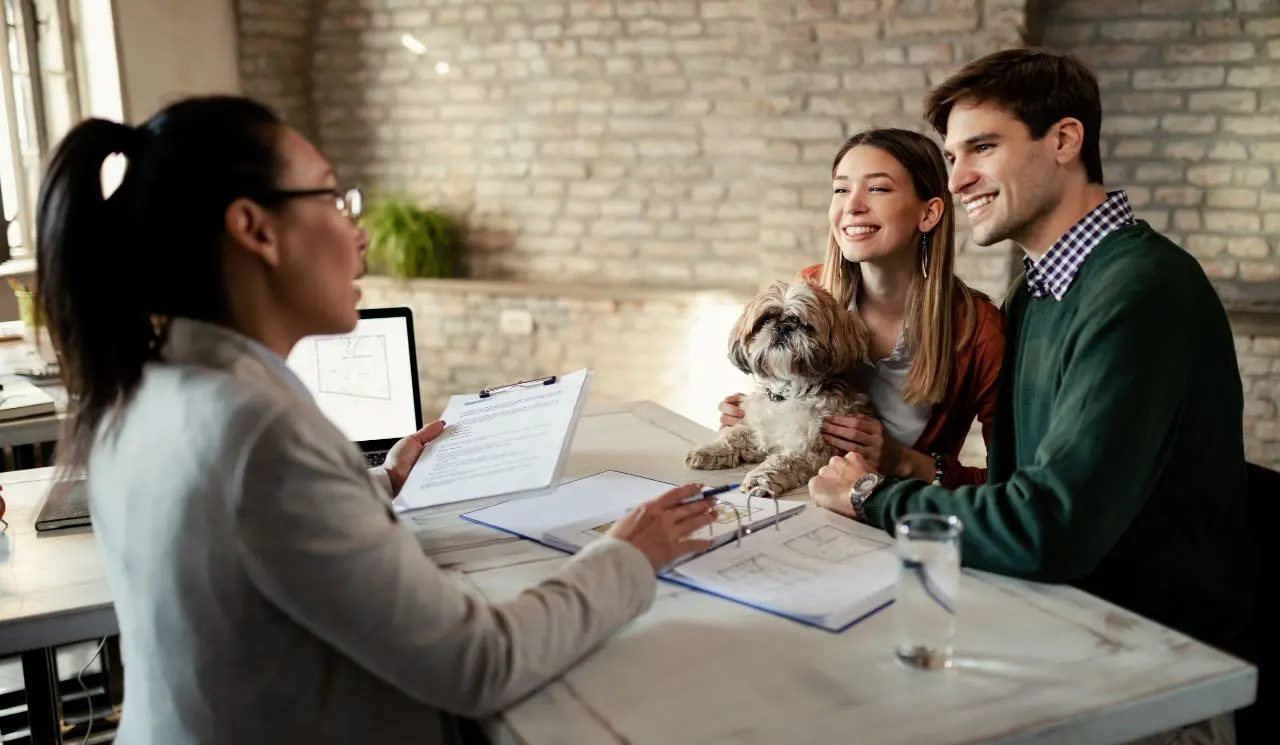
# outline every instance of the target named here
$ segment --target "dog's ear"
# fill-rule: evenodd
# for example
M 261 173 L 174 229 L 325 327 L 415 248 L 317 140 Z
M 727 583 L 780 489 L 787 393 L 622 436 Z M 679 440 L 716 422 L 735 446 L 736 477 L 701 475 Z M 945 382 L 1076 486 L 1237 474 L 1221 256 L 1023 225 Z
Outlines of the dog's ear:
M 731 329 L 728 340 L 728 359 L 734 367 L 745 374 L 751 374 L 747 357 L 747 350 L 751 337 L 760 303 L 758 297 L 747 304 Z
M 856 311 L 839 307 L 833 302 L 831 306 L 831 314 L 830 353 L 832 357 L 831 364 L 834 369 L 842 371 L 850 370 L 866 359 L 869 353 L 869 333 Z

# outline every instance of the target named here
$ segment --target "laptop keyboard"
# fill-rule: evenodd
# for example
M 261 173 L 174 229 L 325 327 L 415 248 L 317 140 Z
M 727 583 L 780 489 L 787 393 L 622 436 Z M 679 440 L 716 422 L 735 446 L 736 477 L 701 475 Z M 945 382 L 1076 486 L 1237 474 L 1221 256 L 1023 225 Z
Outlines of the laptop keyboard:
M 365 454 L 368 467 L 372 468 L 383 464 L 386 458 L 388 451 L 378 451 L 374 452 L 368 452 Z

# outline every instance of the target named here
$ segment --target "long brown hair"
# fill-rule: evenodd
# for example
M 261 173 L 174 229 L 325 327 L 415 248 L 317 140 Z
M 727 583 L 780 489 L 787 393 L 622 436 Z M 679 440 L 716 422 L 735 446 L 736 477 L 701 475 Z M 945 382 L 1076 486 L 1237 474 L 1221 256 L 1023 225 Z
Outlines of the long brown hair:
M 985 296 L 963 283 L 954 273 L 955 249 L 954 202 L 947 190 L 947 168 L 937 145 L 922 134 L 905 129 L 882 128 L 869 130 L 853 135 L 837 152 L 832 165 L 832 176 L 845 155 L 856 146 L 877 147 L 895 158 L 910 175 L 917 196 L 922 202 L 937 197 L 943 201 L 942 217 L 926 237 L 923 249 L 918 248 L 921 270 L 916 273 L 908 291 L 906 318 L 904 325 L 906 346 L 914 358 L 903 392 L 903 401 L 913 405 L 936 404 L 944 398 L 951 382 L 957 351 L 965 348 L 972 340 L 976 325 L 975 298 Z M 820 284 L 845 307 L 849 307 L 861 282 L 860 265 L 845 259 L 832 231 L 829 238 Z M 964 302 L 964 321 L 956 329 L 956 302 Z M 866 332 L 859 316 L 861 331 Z

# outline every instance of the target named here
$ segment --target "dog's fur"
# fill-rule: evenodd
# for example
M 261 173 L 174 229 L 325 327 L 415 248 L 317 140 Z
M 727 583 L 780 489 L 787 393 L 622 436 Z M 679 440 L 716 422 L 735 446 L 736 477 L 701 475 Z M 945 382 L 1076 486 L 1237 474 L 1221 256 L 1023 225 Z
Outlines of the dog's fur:
M 747 416 L 734 426 L 722 429 L 715 440 L 687 453 L 686 466 L 702 470 L 730 469 L 744 463 L 759 463 L 742 479 L 742 492 L 776 498 L 806 483 L 839 451 L 823 441 L 821 427 L 826 416 L 860 413 L 874 415 L 868 397 L 856 388 L 852 377 L 857 365 L 868 357 L 866 334 L 850 310 L 841 307 L 826 290 L 804 281 L 775 283 L 747 304 L 729 336 L 729 357 L 734 366 L 754 379 L 757 389 L 743 397 L 741 406 Z

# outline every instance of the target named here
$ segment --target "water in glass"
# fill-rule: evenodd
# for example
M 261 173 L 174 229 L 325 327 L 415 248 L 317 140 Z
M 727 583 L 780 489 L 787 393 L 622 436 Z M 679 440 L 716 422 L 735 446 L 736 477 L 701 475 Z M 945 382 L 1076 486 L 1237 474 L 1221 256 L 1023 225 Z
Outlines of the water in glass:
M 952 642 L 956 629 L 955 603 L 958 596 L 960 576 L 960 523 L 955 517 L 936 515 L 915 515 L 902 518 L 897 527 L 897 548 L 900 561 L 899 583 L 894 609 L 896 632 L 896 655 L 904 663 L 915 668 L 934 669 L 949 667 L 952 661 Z

